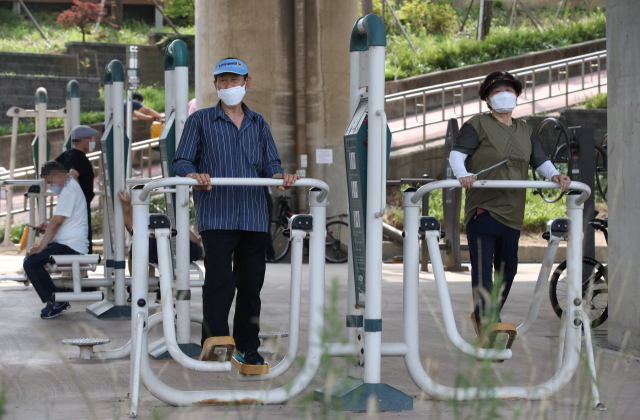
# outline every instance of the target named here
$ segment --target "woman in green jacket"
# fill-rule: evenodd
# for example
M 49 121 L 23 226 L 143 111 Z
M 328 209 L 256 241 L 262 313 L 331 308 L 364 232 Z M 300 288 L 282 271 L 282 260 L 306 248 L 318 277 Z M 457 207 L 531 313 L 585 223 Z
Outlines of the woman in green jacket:
M 486 325 L 500 321 L 500 312 L 506 300 L 517 271 L 518 260 L 517 256 L 519 239 L 524 217 L 526 189 L 472 189 L 475 180 L 526 180 L 529 166 L 533 167 L 546 178 L 559 183 L 564 192 L 571 180 L 565 175 L 560 174 L 549 160 L 532 128 L 524 120 L 511 117 L 516 104 L 516 98 L 522 93 L 522 85 L 510 73 L 500 71 L 489 74 L 481 85 L 479 91 L 480 98 L 486 102 L 491 112 L 473 117 L 462 126 L 450 155 L 451 166 L 457 178 L 466 190 L 465 220 L 471 260 L 472 289 L 474 304 L 472 319 L 477 333 Z M 504 163 L 477 176 L 473 174 L 506 160 Z

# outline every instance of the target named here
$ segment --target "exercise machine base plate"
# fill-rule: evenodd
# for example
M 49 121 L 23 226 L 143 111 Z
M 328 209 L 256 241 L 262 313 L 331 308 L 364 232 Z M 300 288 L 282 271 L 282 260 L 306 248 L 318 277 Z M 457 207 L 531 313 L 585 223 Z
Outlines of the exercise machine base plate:
M 178 344 L 179 348 L 181 349 L 183 353 L 192 358 L 198 358 L 201 353 L 201 347 L 194 343 L 189 343 L 185 344 Z M 168 351 L 169 350 L 165 350 L 165 351 L 161 353 L 157 356 L 150 356 L 154 360 L 161 360 L 172 359 L 172 357 Z
M 131 307 L 126 305 L 122 306 L 116 306 L 108 300 L 103 300 L 87 306 L 86 311 L 94 316 L 99 319 L 129 318 L 131 317 Z
M 331 407 L 337 411 L 364 411 L 368 409 L 369 399 L 373 396 L 376 402 L 377 410 L 384 411 L 409 411 L 413 410 L 413 398 L 386 384 L 367 384 L 360 380 L 349 378 L 341 378 L 328 390 L 323 387 L 319 388 L 314 391 L 315 400 L 330 402 Z
M 461 266 L 451 266 L 445 265 L 444 267 L 444 271 L 453 272 L 465 272 L 469 271 L 469 267 L 460 265 Z

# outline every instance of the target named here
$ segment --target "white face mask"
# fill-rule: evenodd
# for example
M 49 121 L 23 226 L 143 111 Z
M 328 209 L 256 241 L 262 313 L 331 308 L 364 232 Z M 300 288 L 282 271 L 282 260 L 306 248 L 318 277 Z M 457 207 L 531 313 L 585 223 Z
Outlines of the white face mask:
M 52 194 L 56 195 L 60 195 L 61 192 L 63 188 L 62 186 L 54 185 L 50 185 L 49 188 Z
M 516 105 L 517 98 L 515 94 L 508 92 L 504 91 L 497 94 L 490 98 L 491 100 L 491 106 L 496 112 L 501 113 L 507 113 L 511 112 L 515 109 Z
M 96 143 L 95 141 L 91 141 L 90 143 L 89 141 L 89 146 L 88 151 L 91 152 L 95 149 Z
M 240 104 L 246 92 L 246 81 L 244 86 L 237 86 L 229 89 L 217 90 L 218 96 L 227 106 L 232 107 L 236 106 Z

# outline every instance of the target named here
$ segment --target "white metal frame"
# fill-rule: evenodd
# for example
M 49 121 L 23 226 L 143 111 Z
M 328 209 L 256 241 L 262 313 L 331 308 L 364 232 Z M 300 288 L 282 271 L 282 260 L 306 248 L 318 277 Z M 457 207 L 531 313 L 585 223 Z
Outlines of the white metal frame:
M 556 374 L 549 380 L 539 385 L 522 387 L 471 388 L 453 388 L 438 384 L 427 374 L 421 363 L 419 353 L 418 303 L 419 273 L 419 212 L 420 198 L 425 194 L 436 189 L 460 187 L 458 180 L 446 180 L 425 185 L 417 191 L 409 190 L 404 193 L 405 228 L 404 251 L 404 324 L 405 342 L 408 347 L 405 362 L 411 378 L 422 391 L 435 398 L 463 400 L 493 398 L 519 398 L 533 400 L 548 398 L 563 388 L 571 379 L 577 369 L 580 357 L 581 331 L 583 327 L 588 344 L 587 348 L 594 408 L 605 409 L 599 400 L 590 335 L 590 323 L 582 305 L 582 231 L 583 203 L 591 192 L 586 185 L 578 182 L 571 182 L 570 189 L 581 193 L 567 195 L 567 216 L 569 220 L 569 229 L 567 249 L 567 262 L 568 282 L 567 299 L 569 306 L 565 311 L 567 318 L 560 333 L 559 361 Z M 445 330 L 450 341 L 460 350 L 480 359 L 507 359 L 511 357 L 511 350 L 496 351 L 476 348 L 465 341 L 458 334 L 448 294 L 446 280 L 438 244 L 440 230 L 426 232 L 427 241 L 445 324 Z M 527 318 L 519 328 L 519 336 L 525 335 L 537 315 L 541 300 L 540 283 L 546 271 L 547 276 L 558 244 L 554 238 L 546 255 L 551 260 L 545 261 Z M 520 181 L 475 181 L 473 188 L 559 188 L 559 184 L 550 182 Z
M 252 400 L 265 403 L 282 403 L 303 391 L 315 376 L 318 370 L 323 349 L 321 335 L 323 320 L 325 275 L 324 268 L 326 227 L 325 229 L 328 184 L 312 179 L 302 179 L 296 182 L 295 187 L 313 187 L 309 195 L 311 214 L 313 218 L 313 230 L 310 235 L 309 290 L 309 343 L 305 365 L 299 375 L 286 386 L 274 390 L 200 391 L 182 391 L 174 389 L 163 383 L 151 369 L 148 352 L 135 350 L 147 348 L 147 330 L 139 330 L 148 317 L 147 295 L 148 291 L 146 266 L 143 262 L 148 261 L 149 211 L 150 192 L 156 189 L 175 185 L 181 196 L 177 207 L 178 219 L 183 220 L 179 213 L 188 214 L 188 206 L 180 205 L 185 196 L 179 192 L 189 186 L 199 185 L 196 180 L 185 178 L 164 178 L 132 190 L 133 218 L 133 259 L 138 263 L 133 266 L 132 297 L 132 345 L 130 395 L 138 396 L 139 379 L 136 375 L 139 365 L 140 377 L 149 391 L 159 399 L 173 405 L 188 405 L 205 401 L 227 402 Z M 175 333 L 173 298 L 171 286 L 172 275 L 168 229 L 157 229 L 155 233 L 160 255 L 166 254 L 168 258 L 159 258 L 162 295 L 164 339 L 168 349 L 173 358 L 187 368 L 202 371 L 230 371 L 231 365 L 227 362 L 201 362 L 188 358 L 179 347 Z M 281 375 L 290 367 L 297 352 L 297 342 L 299 324 L 301 262 L 301 233 L 294 233 L 294 255 L 300 260 L 292 265 L 292 278 L 290 324 L 292 337 L 287 358 L 274 368 L 267 379 Z M 283 180 L 247 178 L 213 178 L 210 185 L 271 186 L 282 186 Z M 188 240 L 188 229 L 178 229 L 178 242 Z M 132 400 L 132 414 L 136 414 L 137 400 Z M 201 320 L 201 316 L 189 314 L 189 320 Z M 177 254 L 189 251 L 177 246 Z M 176 311 L 185 310 L 177 307 Z

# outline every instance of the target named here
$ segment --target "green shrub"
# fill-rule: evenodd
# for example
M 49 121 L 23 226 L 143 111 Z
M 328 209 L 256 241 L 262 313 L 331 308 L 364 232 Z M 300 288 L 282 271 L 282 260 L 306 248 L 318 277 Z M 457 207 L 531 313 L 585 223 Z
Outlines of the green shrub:
M 419 31 L 409 28 L 409 35 L 416 48 L 415 54 L 402 35 L 392 34 L 388 35 L 388 44 L 386 68 L 386 80 L 417 75 L 500 59 L 602 38 L 606 37 L 606 16 L 604 12 L 599 11 L 576 22 L 570 22 L 557 25 L 543 32 L 524 26 L 510 33 L 507 27 L 494 27 L 484 42 L 479 42 L 474 39 L 463 37 L 450 37 L 438 35 L 428 35 L 424 29 Z
M 20 223 L 14 223 L 11 227 L 11 235 L 10 239 L 12 243 L 18 243 L 22 236 L 26 225 Z M 0 228 L 0 242 L 4 241 L 5 230 L 4 223 L 4 218 L 3 220 L 3 227 Z
M 432 2 L 426 2 L 423 0 L 406 0 L 403 4 L 397 14 L 402 23 L 408 25 L 412 28 L 420 29 L 424 28 L 427 33 L 445 34 L 444 35 L 453 33 L 457 28 L 457 13 L 447 4 L 440 4 Z
M 586 102 L 585 100 L 584 108 L 589 109 L 607 109 L 607 93 L 599 93 L 590 97 L 586 97 Z

